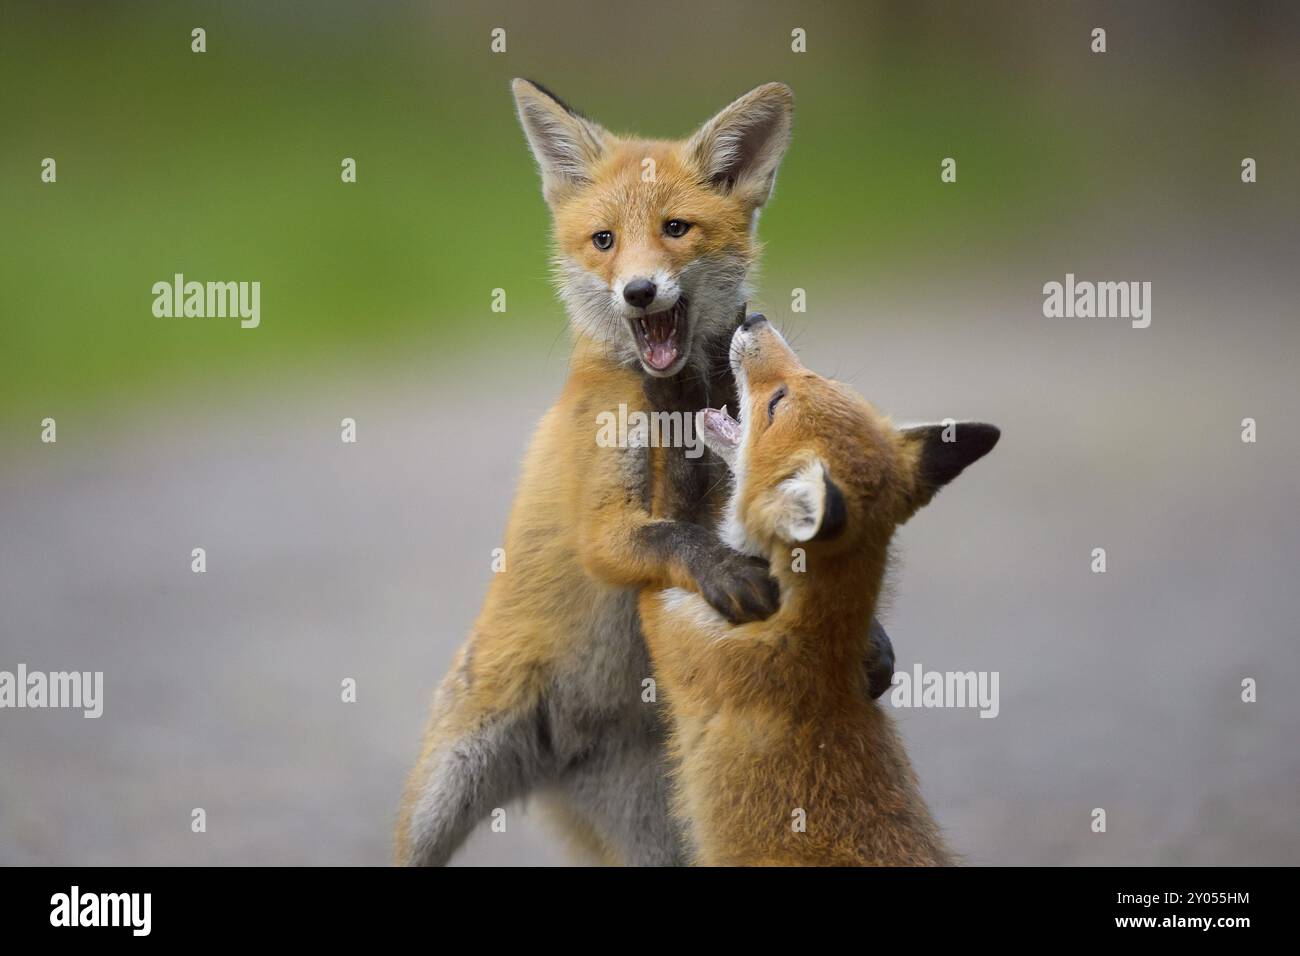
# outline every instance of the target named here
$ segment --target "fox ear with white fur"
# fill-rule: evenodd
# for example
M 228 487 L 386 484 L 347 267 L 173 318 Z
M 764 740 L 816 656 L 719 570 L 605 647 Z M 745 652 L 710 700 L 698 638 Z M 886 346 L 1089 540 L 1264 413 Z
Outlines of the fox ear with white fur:
M 778 536 L 788 542 L 806 542 L 812 540 L 827 540 L 838 536 L 844 529 L 847 516 L 844 498 L 840 489 L 831 479 L 823 463 L 815 458 L 774 488 L 768 502 L 769 518 Z
M 722 192 L 736 195 L 755 211 L 766 202 L 772 192 L 777 170 L 790 141 L 793 109 L 793 92 L 782 83 L 768 83 L 747 93 L 726 107 L 701 127 L 687 143 L 686 152 L 707 180 Z
M 541 85 L 518 77 L 511 84 L 521 124 L 541 173 L 544 197 L 551 205 L 569 186 L 580 185 L 590 181 L 590 169 L 603 153 L 607 132 L 598 124 L 582 116 Z

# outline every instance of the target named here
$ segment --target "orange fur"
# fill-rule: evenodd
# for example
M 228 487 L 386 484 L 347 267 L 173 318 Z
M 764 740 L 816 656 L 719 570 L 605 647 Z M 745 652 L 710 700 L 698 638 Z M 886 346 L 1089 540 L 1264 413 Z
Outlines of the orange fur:
M 665 461 L 682 449 L 648 448 L 644 473 L 630 474 L 628 450 L 596 445 L 597 416 L 626 404 L 629 411 L 656 411 L 647 395 L 647 376 L 614 340 L 576 319 L 570 375 L 561 395 L 539 424 L 525 459 L 504 542 L 508 570 L 493 577 L 473 631 L 437 690 L 417 762 L 408 779 L 396 829 L 396 861 L 413 861 L 412 828 L 417 805 L 439 772 L 439 763 L 476 732 L 542 709 L 564 675 L 579 671 L 598 641 L 609 640 L 610 623 L 630 588 L 699 587 L 680 558 L 636 547 L 638 535 L 662 522 L 713 522 L 718 502 L 703 497 L 691 503 L 691 515 L 674 513 Z M 657 271 L 676 275 L 694 264 L 725 260 L 739 284 L 758 251 L 752 228 L 755 212 L 770 191 L 776 164 L 762 165 L 762 181 L 712 182 L 709 125 L 693 139 L 671 142 L 616 137 L 570 111 L 526 81 L 514 81 L 520 113 L 543 174 L 543 189 L 553 214 L 557 264 L 587 282 L 612 287 L 619 276 Z M 773 128 L 778 160 L 788 135 L 789 90 L 772 84 L 731 105 L 732 113 L 760 108 L 783 124 Z M 574 840 L 599 857 L 616 858 L 592 824 L 565 807 Z M 638 683 L 629 682 L 625 699 L 603 702 L 615 721 L 640 708 Z M 693 223 L 690 232 L 677 239 L 664 235 L 664 221 L 676 215 Z M 593 247 L 592 235 L 603 229 L 616 234 L 612 249 Z M 744 293 L 737 290 L 728 315 L 728 333 Z M 703 363 L 681 376 L 704 381 Z M 646 158 L 654 160 L 654 180 L 642 176 Z M 700 462 L 713 470 L 705 486 L 716 484 L 717 463 Z M 562 272 L 561 292 L 577 295 Z
M 693 838 L 697 862 L 706 865 L 936 865 L 953 861 L 926 806 L 892 720 L 866 693 L 862 668 L 868 628 L 886 569 L 887 547 L 895 529 L 936 491 L 925 483 L 922 441 L 894 428 L 850 389 L 805 370 L 775 330 L 763 323 L 752 334 L 738 333 L 732 356 L 745 380 L 745 442 L 738 450 L 740 476 L 732 513 L 749 546 L 765 554 L 781 583 L 782 609 L 768 620 L 733 627 L 692 594 L 646 589 L 639 600 L 645 636 L 674 725 L 670 749 L 677 764 L 675 807 Z M 813 465 L 843 492 L 847 530 L 829 540 L 795 540 L 784 532 L 790 518 L 782 484 Z M 786 390 L 768 423 L 768 404 L 780 386 Z M 795 546 L 805 551 L 806 570 L 791 560 Z

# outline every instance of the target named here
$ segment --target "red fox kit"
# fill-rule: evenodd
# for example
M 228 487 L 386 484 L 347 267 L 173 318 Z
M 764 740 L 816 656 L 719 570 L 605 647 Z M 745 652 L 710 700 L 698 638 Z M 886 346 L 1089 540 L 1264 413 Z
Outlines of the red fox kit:
M 691 592 L 675 588 L 643 592 L 640 601 L 644 635 L 673 721 L 670 751 L 676 762 L 674 805 L 697 862 L 706 865 L 933 865 L 951 862 L 891 720 L 862 689 L 863 643 L 885 573 L 887 547 L 895 530 L 967 466 L 993 449 L 1000 432 L 990 424 L 958 423 L 954 441 L 943 442 L 941 425 L 898 430 L 849 389 L 806 370 L 763 316 L 750 316 L 735 333 L 730 354 L 740 391 L 741 423 L 721 411 L 706 410 L 699 416 L 704 441 L 733 469 L 734 485 L 723 526 L 725 538 L 738 551 L 769 558 L 784 595 L 779 612 L 763 621 L 733 626 Z M 793 548 L 803 549 L 806 567 L 791 562 Z
M 527 80 L 513 83 L 519 116 L 542 177 L 543 193 L 553 215 L 556 274 L 574 337 L 570 377 L 558 401 L 543 417 L 528 451 L 504 540 L 508 570 L 493 577 L 478 621 L 436 694 L 418 762 L 409 778 L 397 826 L 396 855 L 401 863 L 444 863 L 480 819 L 515 798 L 540 790 L 577 842 L 600 860 L 642 864 L 682 863 L 682 838 L 668 808 L 663 728 L 655 706 L 640 696 L 650 668 L 636 612 L 641 587 L 678 587 L 691 591 L 733 623 L 761 619 L 776 610 L 779 592 L 764 560 L 734 553 L 713 534 L 726 467 L 711 455 L 688 457 L 680 447 L 606 447 L 597 441 L 599 416 L 620 410 L 693 414 L 705 405 L 735 400 L 726 347 L 748 300 L 747 275 L 757 255 L 755 219 L 769 195 L 790 136 L 792 94 L 780 83 L 759 87 L 732 103 L 683 142 L 617 138 Z M 887 687 L 893 661 L 886 637 L 876 631 L 871 674 L 878 688 Z

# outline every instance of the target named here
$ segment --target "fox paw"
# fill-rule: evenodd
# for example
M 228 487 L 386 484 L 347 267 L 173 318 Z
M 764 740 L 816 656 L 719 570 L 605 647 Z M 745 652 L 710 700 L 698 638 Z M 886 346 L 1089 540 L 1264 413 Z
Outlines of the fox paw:
M 768 561 L 727 551 L 696 576 L 701 596 L 730 623 L 737 624 L 766 619 L 778 609 L 780 601 L 779 583 L 771 577 Z
M 880 622 L 873 617 L 869 633 L 869 649 L 865 666 L 867 671 L 870 696 L 874 699 L 878 698 L 891 688 L 895 664 L 895 656 L 891 640 Z

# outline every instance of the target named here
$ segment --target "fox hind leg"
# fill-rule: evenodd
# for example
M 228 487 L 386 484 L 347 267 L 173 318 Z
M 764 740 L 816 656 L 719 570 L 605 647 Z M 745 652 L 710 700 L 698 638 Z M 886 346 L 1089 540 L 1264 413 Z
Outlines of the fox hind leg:
M 533 789 L 549 776 L 552 762 L 546 745 L 547 733 L 540 707 L 521 712 L 494 714 L 474 723 L 472 729 L 453 735 L 438 731 L 439 717 L 435 716 L 429 739 L 439 741 L 426 749 L 410 777 L 397 834 L 397 862 L 417 866 L 444 866 L 478 823 L 492 812 Z M 441 715 L 444 722 L 451 723 L 450 715 Z

